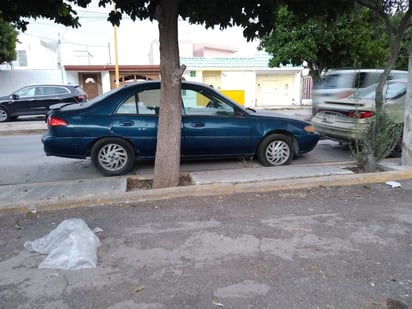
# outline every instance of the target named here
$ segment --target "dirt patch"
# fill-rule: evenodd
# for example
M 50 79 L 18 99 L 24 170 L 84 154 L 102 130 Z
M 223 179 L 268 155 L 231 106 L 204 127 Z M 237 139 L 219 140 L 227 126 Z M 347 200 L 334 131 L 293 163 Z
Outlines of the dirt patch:
M 383 167 L 379 166 L 376 167 L 376 170 L 372 171 L 370 171 L 366 172 L 366 171 L 357 166 L 351 166 L 343 168 L 350 171 L 351 171 L 356 174 L 365 173 L 382 172 L 386 170 Z
M 151 189 L 153 184 L 153 179 L 147 178 L 133 177 L 131 177 L 127 179 L 127 191 L 140 190 L 144 190 Z M 193 185 L 192 179 L 191 178 L 189 174 L 181 174 L 180 179 L 179 186 L 186 186 Z

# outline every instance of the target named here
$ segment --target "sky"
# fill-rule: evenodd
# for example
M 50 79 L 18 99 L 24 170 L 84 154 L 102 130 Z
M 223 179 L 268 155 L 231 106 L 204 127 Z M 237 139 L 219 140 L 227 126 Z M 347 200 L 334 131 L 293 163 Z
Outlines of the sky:
M 31 37 L 38 38 L 51 43 L 61 41 L 62 49 L 67 54 L 62 56 L 68 58 L 67 53 L 75 54 L 79 57 L 89 56 L 93 58 L 93 64 L 114 64 L 114 27 L 106 20 L 109 8 L 100 8 L 96 6 L 92 6 L 86 9 L 80 8 L 76 10 L 80 18 L 81 27 L 76 29 L 55 24 L 48 20 L 43 19 L 31 20 L 27 30 L 24 34 Z M 123 65 L 132 64 L 149 64 L 149 55 L 151 43 L 159 38 L 157 21 L 141 20 L 133 22 L 129 17 L 124 15 L 120 25 L 117 29 L 118 62 Z M 200 25 L 190 25 L 187 21 L 179 20 L 179 41 L 186 42 L 190 41 L 196 44 L 209 44 L 239 49 L 239 56 L 251 56 L 257 52 L 257 41 L 249 42 L 243 37 L 242 29 L 238 27 L 228 28 L 224 30 L 214 29 L 206 29 Z M 67 52 L 71 49 L 75 52 Z

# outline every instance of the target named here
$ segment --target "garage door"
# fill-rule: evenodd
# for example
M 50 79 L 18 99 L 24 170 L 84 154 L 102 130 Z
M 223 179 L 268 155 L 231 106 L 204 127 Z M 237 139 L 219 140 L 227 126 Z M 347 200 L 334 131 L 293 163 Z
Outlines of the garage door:
M 288 105 L 292 105 L 293 91 L 293 76 L 285 75 L 280 76 L 274 76 L 263 78 L 259 78 L 257 81 L 256 102 L 256 106 L 269 106 Z

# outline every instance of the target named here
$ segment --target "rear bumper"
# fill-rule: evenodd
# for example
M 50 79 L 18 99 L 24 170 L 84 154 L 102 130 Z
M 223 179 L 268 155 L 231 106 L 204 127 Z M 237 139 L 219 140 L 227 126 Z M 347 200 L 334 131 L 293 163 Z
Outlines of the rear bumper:
M 65 138 L 59 137 L 58 139 L 48 134 L 43 135 L 41 140 L 43 144 L 44 153 L 48 156 L 54 156 L 70 158 L 76 158 L 83 159 L 89 156 L 89 145 L 91 145 L 93 141 L 88 139 L 82 138 Z
M 358 140 L 362 135 L 367 125 L 366 123 L 357 124 L 353 122 L 352 123 L 348 122 L 330 123 L 324 120 L 320 120 L 315 117 L 312 119 L 312 123 L 316 131 L 323 136 L 344 141 L 351 141 Z

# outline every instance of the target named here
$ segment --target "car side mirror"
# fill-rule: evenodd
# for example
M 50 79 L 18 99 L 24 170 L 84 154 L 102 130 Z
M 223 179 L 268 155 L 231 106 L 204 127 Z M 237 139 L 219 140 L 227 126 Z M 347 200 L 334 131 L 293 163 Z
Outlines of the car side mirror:
M 11 97 L 13 100 L 19 100 L 20 98 L 20 96 L 16 94 L 12 94 Z

